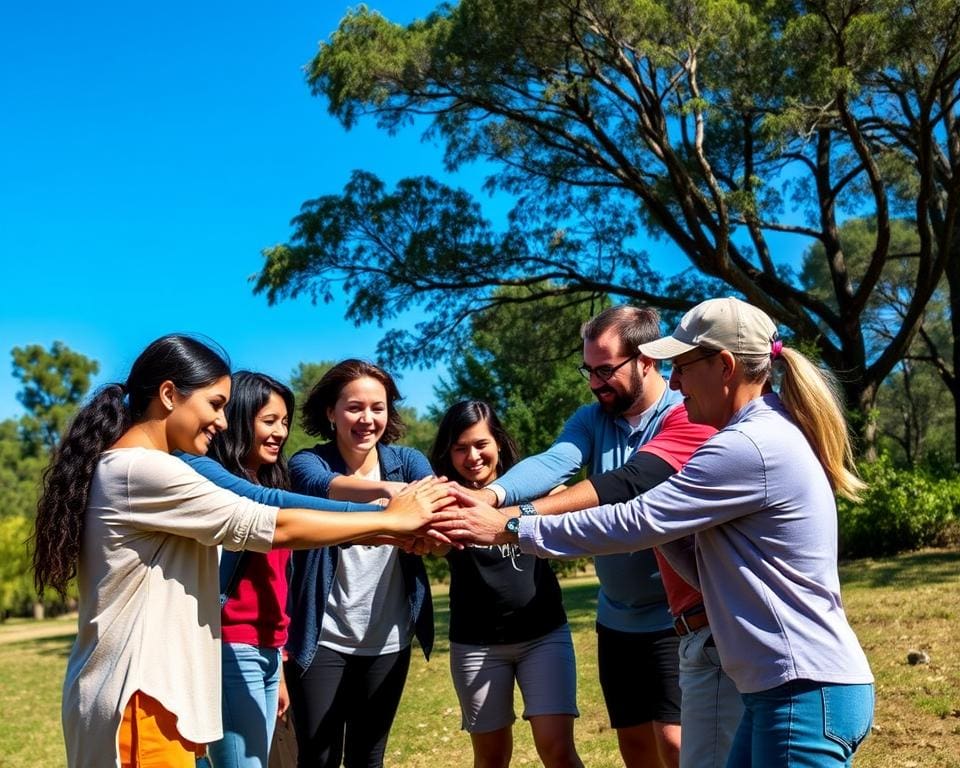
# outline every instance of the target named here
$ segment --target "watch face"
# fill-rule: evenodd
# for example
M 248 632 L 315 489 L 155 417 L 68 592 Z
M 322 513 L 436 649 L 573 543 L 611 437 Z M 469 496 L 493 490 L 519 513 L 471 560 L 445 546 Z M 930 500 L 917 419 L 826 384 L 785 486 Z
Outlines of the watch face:
M 506 531 L 512 534 L 517 534 L 519 530 L 520 524 L 520 518 L 514 517 L 507 520 L 505 527 Z

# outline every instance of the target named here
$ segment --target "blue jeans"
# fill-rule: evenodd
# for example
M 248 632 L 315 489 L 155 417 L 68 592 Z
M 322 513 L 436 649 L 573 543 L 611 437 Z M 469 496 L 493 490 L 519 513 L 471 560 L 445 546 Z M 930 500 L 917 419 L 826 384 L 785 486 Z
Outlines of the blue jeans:
M 267 768 L 270 746 L 277 719 L 281 655 L 279 649 L 258 647 L 246 644 L 224 643 L 222 647 L 222 711 L 224 738 L 208 745 L 208 755 L 215 768 Z
M 848 685 L 819 683 L 806 680 L 797 680 L 766 691 L 743 695 L 744 715 L 734 740 L 727 768 L 767 768 L 772 765 L 781 768 L 822 768 L 829 765 L 850 766 L 855 751 L 868 734 L 873 720 L 874 689 L 872 684 Z
M 681 720 L 682 732 L 680 756 L 680 768 L 722 768 L 726 765 L 732 743 L 740 723 L 743 710 L 742 699 L 734 684 L 722 669 L 718 653 L 712 639 L 711 629 L 707 626 L 681 637 L 679 647 L 679 683 L 681 690 Z

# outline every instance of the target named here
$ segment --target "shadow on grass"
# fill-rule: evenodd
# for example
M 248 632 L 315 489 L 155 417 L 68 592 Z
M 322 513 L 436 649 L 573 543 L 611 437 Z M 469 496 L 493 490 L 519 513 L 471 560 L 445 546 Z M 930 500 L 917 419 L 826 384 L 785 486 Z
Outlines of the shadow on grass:
M 877 560 L 869 558 L 845 562 L 841 566 L 841 581 L 844 586 L 885 587 L 894 585 L 901 589 L 925 585 L 938 584 L 954 581 L 960 569 L 960 550 L 929 550 L 903 554 L 894 557 Z
M 27 639 L 10 643 L 5 646 L 13 650 L 28 650 L 41 656 L 51 656 L 66 659 L 71 651 L 76 635 L 76 631 L 68 631 L 61 634 L 39 638 Z

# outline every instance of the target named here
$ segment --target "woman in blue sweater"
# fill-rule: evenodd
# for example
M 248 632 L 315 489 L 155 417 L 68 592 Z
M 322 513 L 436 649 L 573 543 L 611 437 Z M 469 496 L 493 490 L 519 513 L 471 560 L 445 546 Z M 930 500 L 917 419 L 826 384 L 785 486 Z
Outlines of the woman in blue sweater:
M 372 543 L 294 552 L 288 607 L 290 618 L 286 675 L 297 735 L 300 767 L 369 766 L 380 766 L 407 675 L 412 637 L 416 636 L 425 655 L 429 656 L 434 636 L 432 601 L 423 560 L 396 547 Z M 294 454 L 290 461 L 292 487 L 297 492 L 347 501 L 368 502 L 392 497 L 408 483 L 433 474 L 428 460 L 417 450 L 391 445 L 402 435 L 403 425 L 396 404 L 401 397 L 393 380 L 382 368 L 353 358 L 334 366 L 317 382 L 303 406 L 303 424 L 307 433 L 328 441 Z

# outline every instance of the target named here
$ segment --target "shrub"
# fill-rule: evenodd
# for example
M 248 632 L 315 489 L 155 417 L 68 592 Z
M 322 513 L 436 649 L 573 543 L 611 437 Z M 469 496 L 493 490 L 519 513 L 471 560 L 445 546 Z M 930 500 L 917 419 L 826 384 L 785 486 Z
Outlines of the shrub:
M 897 469 L 888 455 L 883 455 L 875 462 L 862 464 L 859 471 L 869 486 L 862 501 L 856 504 L 838 498 L 840 552 L 843 557 L 880 556 L 942 543 L 960 523 L 960 480 L 954 477 L 941 478 L 924 469 Z

